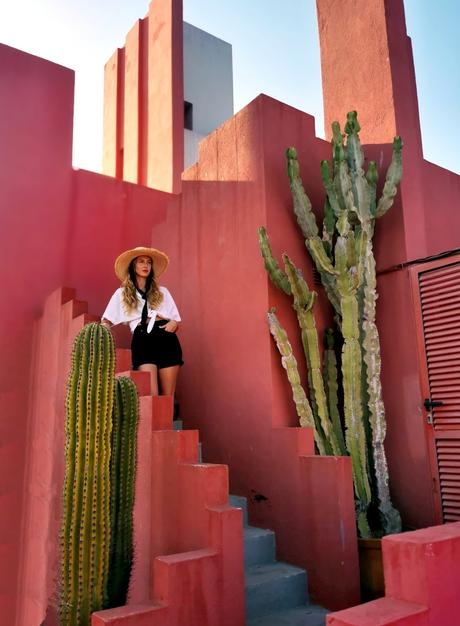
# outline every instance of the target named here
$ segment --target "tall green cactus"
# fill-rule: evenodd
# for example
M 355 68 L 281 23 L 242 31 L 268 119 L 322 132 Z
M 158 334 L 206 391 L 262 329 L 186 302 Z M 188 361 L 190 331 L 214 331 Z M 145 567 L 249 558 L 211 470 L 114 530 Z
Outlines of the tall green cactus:
M 66 430 L 65 473 L 63 496 L 63 519 L 61 533 L 61 573 L 60 618 L 61 626 L 88 626 L 93 611 L 125 604 L 132 561 L 132 516 L 134 500 L 134 484 L 136 461 L 136 444 L 138 416 L 138 400 L 136 387 L 130 379 L 121 377 L 115 381 L 115 353 L 112 335 L 103 325 L 92 323 L 85 326 L 75 338 L 66 402 Z
M 134 382 L 128 377 L 118 377 L 116 381 L 112 436 L 112 452 L 110 464 L 111 484 L 111 533 L 108 588 L 108 607 L 122 606 L 126 603 L 133 558 L 133 515 L 135 480 L 137 440 L 137 428 L 139 416 L 137 391 Z
M 115 356 L 113 340 L 109 331 L 99 324 L 88 324 L 80 332 L 75 340 L 66 403 L 66 424 L 65 477 L 63 495 L 63 521 L 61 534 L 62 582 L 60 609 L 61 626 L 85 626 L 89 624 L 91 612 L 103 608 L 107 603 L 106 592 L 110 537 L 110 443 L 112 420 Z
M 345 438 L 348 451 L 352 457 L 359 529 L 363 537 L 370 534 L 366 513 L 371 501 L 371 485 L 376 484 L 383 533 L 399 532 L 401 525 L 400 515 L 391 504 L 388 483 L 388 469 L 383 445 L 386 427 L 380 380 L 381 359 L 378 332 L 375 322 L 376 280 L 372 241 L 376 219 L 384 215 L 393 203 L 402 174 L 402 140 L 397 136 L 393 143 L 393 154 L 381 196 L 377 202 L 377 166 L 372 160 L 364 172 L 364 157 L 359 138 L 360 128 L 356 111 L 348 114 L 343 136 L 337 121 L 332 124 L 332 166 L 326 161 L 321 161 L 321 175 L 326 193 L 322 236 L 321 240 L 312 206 L 303 186 L 296 150 L 290 147 L 286 153 L 294 212 L 305 240 L 305 244 L 320 275 L 323 286 L 336 314 L 335 319 L 344 339 L 341 364 L 344 399 Z M 298 271 L 285 259 L 285 274 L 280 268 L 271 251 L 265 229 L 258 235 L 266 267 L 272 281 L 286 293 L 293 296 L 309 370 L 310 399 L 316 424 L 325 450 L 343 451 L 343 440 L 337 434 L 341 422 L 337 407 L 337 393 L 334 389 L 334 365 L 326 362 L 326 352 L 323 372 L 325 384 L 319 382 L 316 348 L 312 351 L 307 342 L 306 312 L 311 310 L 314 300 L 300 300 L 299 295 L 308 293 L 308 287 L 298 286 Z M 322 425 L 325 412 L 329 412 L 326 430 Z M 375 473 L 375 480 L 370 479 L 369 472 Z

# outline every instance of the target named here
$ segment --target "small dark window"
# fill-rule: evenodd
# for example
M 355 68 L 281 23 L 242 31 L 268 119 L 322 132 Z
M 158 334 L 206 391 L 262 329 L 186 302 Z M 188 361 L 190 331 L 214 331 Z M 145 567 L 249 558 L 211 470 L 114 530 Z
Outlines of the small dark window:
M 184 128 L 189 130 L 193 130 L 193 104 L 189 102 L 185 101 L 184 102 Z

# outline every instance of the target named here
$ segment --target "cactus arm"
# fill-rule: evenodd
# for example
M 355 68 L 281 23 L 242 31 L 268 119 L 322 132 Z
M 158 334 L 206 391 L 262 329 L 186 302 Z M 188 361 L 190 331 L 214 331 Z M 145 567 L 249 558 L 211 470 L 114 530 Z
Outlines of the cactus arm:
M 111 526 L 110 562 L 108 584 L 108 607 L 123 606 L 126 602 L 133 559 L 133 514 L 136 462 L 136 451 L 138 416 L 138 398 L 136 388 L 132 380 L 126 377 L 117 377 L 116 382 L 116 392 L 113 417 L 111 472 L 111 503 L 112 507 Z
M 362 537 L 369 537 L 371 533 L 367 520 L 367 510 L 371 501 L 371 490 L 369 481 L 365 432 L 363 423 L 361 387 L 362 375 L 361 367 L 362 355 L 359 339 L 359 325 L 358 302 L 356 295 L 357 286 L 353 269 L 348 264 L 349 245 L 346 237 L 338 236 L 335 251 L 336 267 L 339 272 L 338 284 L 341 297 L 342 321 L 342 333 L 344 340 L 342 351 L 342 365 L 344 400 L 344 412 L 346 431 L 346 443 L 348 451 L 352 459 L 352 466 L 357 504 L 358 525 Z
M 393 147 L 392 160 L 388 169 L 382 195 L 377 205 L 376 216 L 378 218 L 382 217 L 389 209 L 393 204 L 402 175 L 402 150 L 403 144 L 400 136 L 394 138 L 393 143 Z
M 347 135 L 347 159 L 354 204 L 359 220 L 362 225 L 367 224 L 371 218 L 370 211 L 370 189 L 363 169 L 364 157 L 360 142 L 359 135 L 360 126 L 357 117 L 356 111 L 352 111 L 347 114 L 347 122 L 345 126 L 345 131 Z
M 264 261 L 265 268 L 273 284 L 283 291 L 289 296 L 291 292 L 289 282 L 286 276 L 282 271 L 273 255 L 265 228 L 262 226 L 258 228 L 259 238 L 259 245 Z
M 375 262 L 372 247 L 372 241 L 367 242 L 364 296 L 363 342 L 364 360 L 366 366 L 368 403 L 372 435 L 373 458 L 374 462 L 380 513 L 384 533 L 388 534 L 401 532 L 401 519 L 399 513 L 392 505 L 389 490 L 389 478 L 387 462 L 384 447 L 384 442 L 386 434 L 386 423 L 381 384 L 381 364 L 379 334 L 375 321 L 377 300 Z
M 287 167 L 293 201 L 294 212 L 303 235 L 306 239 L 313 236 L 317 236 L 319 232 L 314 213 L 313 214 L 311 203 L 304 189 L 300 174 L 300 168 L 297 155 L 295 148 L 291 147 L 286 150 Z
M 345 147 L 343 143 L 343 140 L 338 122 L 332 122 L 332 138 L 331 142 L 332 148 L 332 181 L 338 202 L 340 213 L 347 212 L 347 207 L 342 188 L 339 182 L 339 176 L 340 164 L 345 161 Z
M 332 178 L 331 178 L 329 162 L 326 159 L 321 162 L 321 174 L 323 182 L 324 187 L 326 191 L 330 206 L 333 212 L 337 218 L 341 215 L 342 209 L 339 203 L 338 197 Z
M 325 288 L 327 295 L 337 314 L 340 315 L 340 299 L 337 291 L 335 271 L 330 259 L 325 250 L 322 240 L 318 237 L 312 237 L 309 239 L 305 240 L 305 244 L 316 267 L 320 275 L 322 283 Z
M 116 601 L 118 585 L 117 558 L 117 552 L 120 548 L 120 529 L 122 514 L 121 508 L 123 503 L 123 484 L 119 477 L 120 464 L 122 444 L 122 432 L 123 408 L 122 391 L 118 377 L 115 382 L 115 391 L 113 411 L 113 425 L 111 441 L 112 447 L 112 452 L 110 462 L 110 490 L 111 488 L 110 507 L 111 535 L 109 557 L 109 575 L 107 583 L 107 596 L 106 607 L 117 606 Z
M 377 166 L 375 161 L 369 161 L 368 168 L 366 174 L 366 178 L 369 188 L 369 211 L 371 218 L 375 217 L 376 211 L 376 196 L 378 177 L 378 173 Z
M 336 189 L 340 198 L 342 198 L 342 204 L 347 212 L 349 221 L 353 223 L 359 218 L 359 210 L 355 203 L 352 185 L 352 178 L 349 169 L 343 144 L 343 138 L 338 123 L 333 122 L 333 140 L 335 156 L 336 170 L 337 173 L 334 179 Z
M 312 257 L 319 272 L 334 275 L 335 271 L 330 259 L 326 253 L 324 247 L 322 240 L 317 235 L 306 240 L 305 243 Z
M 327 197 L 326 198 L 324 208 L 323 229 L 322 236 L 323 246 L 329 259 L 330 259 L 332 263 L 332 248 L 333 238 L 335 226 L 335 217 L 329 201 Z
M 300 425 L 304 427 L 311 427 L 314 431 L 315 442 L 321 455 L 325 453 L 323 442 L 316 430 L 312 411 L 304 390 L 300 382 L 300 378 L 297 367 L 297 363 L 292 351 L 292 347 L 290 343 L 286 332 L 281 326 L 277 318 L 274 307 L 267 314 L 270 331 L 274 339 L 281 356 L 282 367 L 286 370 L 288 379 L 291 385 L 292 391 L 297 413 L 299 417 Z
M 326 342 L 324 354 L 324 382 L 328 405 L 329 413 L 336 439 L 338 443 L 340 452 L 342 456 L 347 454 L 346 448 L 338 406 L 338 385 L 337 360 L 334 348 L 334 334 L 332 329 L 326 329 L 325 334 L 325 342 Z
M 329 298 L 338 314 L 340 315 L 339 297 L 336 292 L 335 285 L 334 269 L 331 263 L 331 259 L 325 249 L 323 241 L 320 238 L 315 216 L 312 211 L 311 204 L 304 190 L 300 174 L 300 169 L 297 156 L 297 151 L 293 148 L 289 148 L 286 152 L 287 163 L 295 214 L 305 240 L 305 244 L 308 249 L 318 271 Z
M 294 297 L 294 304 L 302 334 L 302 340 L 308 368 L 310 383 L 311 397 L 314 398 L 318 421 L 321 427 L 320 431 L 324 434 L 325 448 L 329 454 L 340 455 L 341 449 L 331 425 L 328 409 L 327 401 L 321 369 L 321 361 L 318 337 L 313 309 L 316 298 L 316 292 L 310 292 L 307 285 L 300 272 L 285 253 L 283 259 L 285 266 L 285 270 L 291 285 L 291 289 Z

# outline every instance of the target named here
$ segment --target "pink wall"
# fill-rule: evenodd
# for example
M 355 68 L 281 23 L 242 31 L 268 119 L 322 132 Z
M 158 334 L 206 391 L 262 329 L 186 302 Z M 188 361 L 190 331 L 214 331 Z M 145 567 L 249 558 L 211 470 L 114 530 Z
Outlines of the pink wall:
M 65 243 L 60 236 L 65 227 L 67 212 L 55 210 L 68 204 L 71 173 L 71 148 L 73 104 L 73 72 L 0 45 L 0 64 L 2 68 L 2 87 L 0 93 L 0 173 L 2 220 L 0 231 L 0 251 L 2 267 L 7 268 L 3 280 L 10 307 L 2 307 L 0 346 L 2 357 L 0 367 L 1 392 L 0 398 L 2 461 L 0 497 L 0 509 L 9 514 L 1 516 L 0 525 L 0 596 L 3 614 L 14 616 L 18 565 L 17 550 L 19 545 L 22 497 L 22 483 L 25 459 L 25 433 L 27 410 L 27 386 L 29 379 L 30 344 L 32 337 L 32 315 L 39 312 L 44 296 L 59 279 L 60 260 L 64 255 Z M 47 233 L 36 237 L 41 224 L 47 224 Z M 47 258 L 47 269 L 43 273 L 45 250 Z M 55 185 L 49 186 L 50 174 L 55 180 Z
M 168 192 L 180 193 L 184 154 L 183 35 L 182 0 L 164 0 L 160 2 L 151 2 L 147 16 L 136 22 L 127 35 L 124 47 L 115 51 L 105 67 L 104 118 L 104 148 L 103 173 Z
M 290 336 L 304 375 L 296 322 L 289 301 L 268 283 L 257 244 L 257 226 L 266 225 L 277 257 L 286 249 L 311 283 L 311 268 L 290 207 L 290 194 L 285 171 L 284 150 L 289 144 L 297 146 L 308 192 L 316 206 L 322 206 L 323 193 L 319 173 L 319 159 L 329 157 L 329 144 L 315 138 L 312 117 L 262 96 L 202 142 L 199 163 L 185 173 L 182 198 L 71 168 L 73 100 L 73 72 L 1 45 L 2 87 L 0 94 L 0 183 L 2 190 L 0 253 L 4 267 L 15 269 L 4 277 L 5 290 L 15 307 L 2 311 L 0 352 L 8 357 L 1 364 L 1 423 L 2 461 L 1 509 L 10 512 L 0 520 L 0 597 L 5 615 L 14 617 L 16 592 L 20 576 L 17 547 L 30 520 L 20 518 L 29 494 L 25 482 L 27 424 L 32 408 L 27 390 L 30 380 L 34 320 L 40 315 L 46 296 L 60 285 L 71 284 L 98 314 L 117 283 L 113 273 L 113 260 L 122 248 L 151 243 L 165 248 L 173 260 L 165 281 L 172 289 L 184 318 L 182 333 L 186 364 L 181 377 L 180 402 L 185 424 L 201 428 L 205 459 L 229 464 L 232 491 L 249 496 L 251 520 L 276 529 L 280 555 L 309 568 L 316 598 L 332 607 L 356 602 L 356 557 L 349 459 L 323 460 L 312 457 L 311 434 L 292 428 L 296 423 L 289 388 L 266 326 L 265 311 L 274 304 Z M 411 52 L 401 21 L 402 2 L 391 4 L 380 25 L 388 30 L 389 71 L 396 84 L 403 84 L 399 99 L 393 94 L 396 130 L 404 134 L 406 167 L 401 191 L 393 209 L 378 225 L 376 246 L 379 270 L 459 246 L 460 212 L 454 211 L 459 199 L 460 177 L 422 160 Z M 406 522 L 415 526 L 428 524 L 434 519 L 426 447 L 420 416 L 420 391 L 406 272 L 402 270 L 380 274 L 379 320 L 381 328 L 384 394 L 389 424 L 387 446 L 394 495 Z M 379 162 L 388 160 L 388 146 L 380 143 L 369 149 Z M 111 122 L 113 145 L 120 148 L 116 115 Z M 326 597 L 321 594 L 328 570 L 334 576 Z M 320 303 L 317 309 L 320 329 L 329 321 Z M 324 498 L 321 506 L 308 506 L 309 497 L 319 493 Z M 308 533 L 320 530 L 323 543 L 313 541 Z M 345 540 L 337 528 L 340 520 L 345 524 Z M 417 479 L 418 490 L 413 490 L 407 476 Z M 361 99 L 355 106 L 370 111 Z M 255 494 L 263 494 L 268 500 L 257 501 Z M 336 562 L 344 562 L 339 576 Z M 323 469 L 314 471 L 317 460 Z
M 320 159 L 328 155 L 329 145 L 315 138 L 313 118 L 262 95 L 200 143 L 199 163 L 184 173 L 182 205 L 168 212 L 167 221 L 153 230 L 153 243 L 166 248 L 173 261 L 168 273 L 174 293 L 178 295 L 184 320 L 182 330 L 185 364 L 180 383 L 179 400 L 185 425 L 200 428 L 205 459 L 229 464 L 231 492 L 249 497 L 250 522 L 276 530 L 279 557 L 308 568 L 311 588 L 316 600 L 330 606 L 346 606 L 358 598 L 355 528 L 349 459 L 337 459 L 327 471 L 328 459 L 318 459 L 319 466 L 313 465 L 311 433 L 293 428 L 298 423 L 291 399 L 291 391 L 267 327 L 266 312 L 274 304 L 294 344 L 301 372 L 305 374 L 297 324 L 289 299 L 269 284 L 258 246 L 257 227 L 266 225 L 276 256 L 286 249 L 312 285 L 311 269 L 304 243 L 293 217 L 284 153 L 286 146 L 296 144 L 313 201 L 318 205 L 322 196 L 318 173 Z M 322 294 L 316 311 L 320 329 L 326 324 Z M 329 543 L 328 550 L 316 540 L 320 531 Z M 315 493 L 323 498 L 321 506 L 313 505 Z M 262 494 L 267 499 L 258 501 L 255 495 Z M 344 569 L 337 577 L 337 567 Z M 345 533 L 341 538 L 340 523 Z
M 256 229 L 263 222 L 269 227 L 277 254 L 281 245 L 278 229 L 281 223 L 295 233 L 290 212 L 277 216 L 277 198 L 288 200 L 288 191 L 271 183 L 265 187 L 262 176 L 273 176 L 284 167 L 281 142 L 291 143 L 298 134 L 308 136 L 315 152 L 323 145 L 313 138 L 313 120 L 265 98 L 227 124 L 234 142 L 225 139 L 219 148 L 222 183 L 205 182 L 215 164 L 216 153 L 211 150 L 202 162 L 203 183 L 189 183 L 185 201 L 195 213 L 183 232 L 173 218 L 179 215 L 179 198 L 81 170 L 73 171 L 70 164 L 73 75 L 69 70 L 1 46 L 2 64 L 11 69 L 8 86 L 2 93 L 2 120 L 9 119 L 3 134 L 2 172 L 3 194 L 1 244 L 4 264 L 22 274 L 34 269 L 26 291 L 15 275 L 7 276 L 7 292 L 15 296 L 15 315 L 4 311 L 0 349 L 11 357 L 4 365 L 2 405 L 10 420 L 3 426 L 2 441 L 6 442 L 8 472 L 2 472 L 2 503 L 11 514 L 5 527 L 0 575 L 5 612 L 13 621 L 16 608 L 24 624 L 43 607 L 43 589 L 50 589 L 53 570 L 46 567 L 34 583 L 34 574 L 52 529 L 58 522 L 56 503 L 59 498 L 58 466 L 48 463 L 37 469 L 37 446 L 52 449 L 57 446 L 61 413 L 52 411 L 62 397 L 62 360 L 47 364 L 43 346 L 59 343 L 58 333 L 50 343 L 40 333 L 35 336 L 43 342 L 40 360 L 32 364 L 34 320 L 40 315 L 47 295 L 63 284 L 75 286 L 79 298 L 89 301 L 91 313 L 99 314 L 117 283 L 113 273 L 113 260 L 122 248 L 150 243 L 152 229 L 166 232 L 165 247 L 174 259 L 166 283 L 182 282 L 173 293 L 188 317 L 183 334 L 184 346 L 198 336 L 195 329 L 204 322 L 211 331 L 199 345 L 207 350 L 188 359 L 190 400 L 203 416 L 221 414 L 219 420 L 206 419 L 206 424 L 221 425 L 206 436 L 208 460 L 232 461 L 233 468 L 253 456 L 252 464 L 261 463 L 256 483 L 236 471 L 233 481 L 237 490 L 266 492 L 277 501 L 279 543 L 289 543 L 289 530 L 283 530 L 284 498 L 296 521 L 292 533 L 304 544 L 302 562 L 314 553 L 306 540 L 308 527 L 320 522 L 314 506 L 307 512 L 289 488 L 285 467 L 291 463 L 294 482 L 300 487 L 308 475 L 308 454 L 312 453 L 311 434 L 293 429 L 285 435 L 270 428 L 295 424 L 286 383 L 266 329 L 265 312 L 269 302 L 267 282 L 258 251 Z M 335 464 L 322 486 L 339 487 L 340 497 L 330 496 L 337 524 L 341 516 L 345 522 L 345 543 L 337 542 L 333 550 L 344 564 L 344 585 L 330 586 L 326 600 L 332 606 L 343 606 L 357 601 L 357 563 L 349 461 L 344 459 Z M 242 310 L 244 335 L 234 322 L 232 306 L 241 289 L 256 298 Z M 278 469 L 277 495 L 270 493 L 270 456 L 274 455 Z M 299 262 L 303 255 L 303 243 L 297 233 L 291 237 L 290 251 Z M 211 342 L 218 338 L 234 343 L 230 358 L 221 349 L 217 355 Z M 254 364 L 247 359 L 245 374 L 240 367 L 246 356 L 248 335 L 254 339 Z M 224 414 L 229 382 L 241 387 Z M 222 226 L 233 237 L 234 249 L 224 248 Z M 281 123 L 291 137 L 277 138 L 272 129 Z M 228 373 L 229 362 L 237 379 L 215 376 L 215 372 Z M 316 480 L 302 488 L 305 495 L 318 490 Z M 198 306 L 196 324 L 190 323 L 189 307 Z M 14 607 L 18 588 L 27 593 L 27 604 L 18 596 L 19 606 Z M 296 325 L 284 301 L 288 329 Z M 240 124 L 241 147 L 236 146 L 235 123 Z M 265 427 L 247 417 L 265 415 Z M 236 198 L 241 209 L 237 220 L 232 208 Z M 37 445 L 25 449 L 28 432 Z M 210 249 L 197 251 L 195 237 Z M 222 277 L 239 292 L 228 293 Z M 263 202 L 267 191 L 274 196 L 268 203 Z M 272 301 L 282 300 L 270 289 Z M 34 102 L 34 108 L 23 107 L 23 102 Z M 235 276 L 235 260 L 242 285 Z M 207 376 L 208 386 L 202 386 L 203 376 Z M 58 394 L 53 402 L 50 387 Z M 238 149 L 238 172 L 234 169 Z M 227 441 L 218 438 L 226 431 Z M 23 548 L 18 559 L 17 545 Z
M 382 386 L 388 426 L 386 443 L 394 504 L 400 511 L 406 526 L 415 528 L 432 525 L 436 519 L 432 494 L 433 488 L 425 432 L 425 419 L 420 386 L 416 331 L 410 282 L 408 269 L 381 275 L 378 280 L 379 301 L 377 321 L 379 327 L 382 347 Z
M 388 214 L 377 223 L 375 242 L 379 289 L 378 319 L 382 349 L 382 380 L 388 425 L 386 448 L 389 461 L 391 487 L 405 524 L 416 527 L 436 523 L 422 409 L 413 302 L 410 291 L 408 271 L 397 266 L 460 247 L 460 176 L 425 161 L 423 157 L 415 76 L 411 44 L 406 32 L 403 0 L 352 0 L 346 3 L 317 0 L 321 53 L 326 133 L 330 134 L 330 123 L 335 119 L 343 123 L 348 110 L 357 109 L 362 128 L 361 137 L 367 155 L 378 163 L 382 177 L 385 170 L 380 164 L 389 161 L 389 144 L 397 133 L 403 137 L 403 177 L 396 201 Z M 417 490 L 412 489 L 414 479 L 418 486 Z
M 164 218 L 168 204 L 174 201 L 168 194 L 132 185 L 84 171 L 73 171 L 71 165 L 73 110 L 73 72 L 64 68 L 5 46 L 0 46 L 0 64 L 2 68 L 2 88 L 0 92 L 0 159 L 1 209 L 0 250 L 2 266 L 9 269 L 4 277 L 4 289 L 13 307 L 3 308 L 0 329 L 0 353 L 9 357 L 2 359 L 0 368 L 1 390 L 1 424 L 2 460 L 0 509 L 9 513 L 0 520 L 2 543 L 0 551 L 0 595 L 4 614 L 14 616 L 16 587 L 18 579 L 18 548 L 20 544 L 22 500 L 29 495 L 23 484 L 24 470 L 27 463 L 26 435 L 27 417 L 30 410 L 28 387 L 30 377 L 34 321 L 41 312 L 46 296 L 62 284 L 77 287 L 79 297 L 90 300 L 93 312 L 99 314 L 117 284 L 113 271 L 113 260 L 121 250 L 136 245 L 149 244 L 152 226 Z

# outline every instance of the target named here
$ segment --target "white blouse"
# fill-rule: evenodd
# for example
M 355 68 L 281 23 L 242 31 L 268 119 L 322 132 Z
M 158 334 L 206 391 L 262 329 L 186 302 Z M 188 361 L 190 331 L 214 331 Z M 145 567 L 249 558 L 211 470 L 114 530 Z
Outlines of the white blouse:
M 115 325 L 122 323 L 129 323 L 132 333 L 141 320 L 144 301 L 140 294 L 136 291 L 137 301 L 137 308 L 127 313 L 122 298 L 123 288 L 118 288 L 112 296 L 101 318 L 106 319 Z M 163 299 L 158 307 L 154 310 L 148 302 L 148 312 L 149 322 L 147 328 L 147 332 L 151 332 L 157 315 L 169 320 L 174 320 L 180 323 L 181 319 L 177 307 L 170 293 L 167 288 L 160 286 L 159 289 L 163 295 Z

